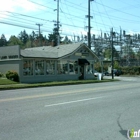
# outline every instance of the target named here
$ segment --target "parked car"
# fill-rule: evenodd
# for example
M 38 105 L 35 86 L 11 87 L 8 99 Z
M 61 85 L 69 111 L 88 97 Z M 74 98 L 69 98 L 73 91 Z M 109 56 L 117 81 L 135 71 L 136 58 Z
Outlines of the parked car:
M 113 69 L 113 74 L 116 76 L 120 76 L 122 73 L 122 71 L 117 69 Z
M 105 76 L 109 76 L 110 75 L 108 71 L 105 71 L 104 74 Z

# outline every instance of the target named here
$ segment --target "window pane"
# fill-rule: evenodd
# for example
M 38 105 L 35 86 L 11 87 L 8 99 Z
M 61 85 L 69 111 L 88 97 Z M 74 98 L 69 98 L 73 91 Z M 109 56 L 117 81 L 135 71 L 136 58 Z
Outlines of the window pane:
M 35 63 L 35 75 L 44 75 L 44 60 L 38 60 L 40 61 L 36 60 Z
M 74 60 L 70 60 L 69 63 L 69 74 L 78 74 L 78 65 Z
M 53 60 L 47 60 L 46 63 L 46 73 L 47 75 L 51 75 L 55 74 L 55 61 Z
M 58 61 L 57 66 L 57 73 L 60 74 L 68 74 L 68 62 L 65 60 L 61 60 L 63 61 Z
M 87 65 L 86 68 L 86 74 L 92 74 L 93 72 L 93 61 L 89 61 L 90 63 L 90 65 Z
M 27 60 L 25 61 L 24 59 L 23 64 L 23 75 L 26 75 L 24 76 L 29 75 L 33 75 L 33 61 L 31 60 Z

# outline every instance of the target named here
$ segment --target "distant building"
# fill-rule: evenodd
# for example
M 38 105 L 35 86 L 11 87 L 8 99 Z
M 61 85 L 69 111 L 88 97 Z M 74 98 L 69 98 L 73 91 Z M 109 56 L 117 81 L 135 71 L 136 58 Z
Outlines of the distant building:
M 74 44 L 60 45 L 55 47 L 51 46 L 45 46 L 41 47 L 29 48 L 22 50 L 17 46 L 0 47 L 0 72 L 5 73 L 9 70 L 13 70 L 19 73 L 20 81 L 22 83 L 33 83 L 51 81 L 75 80 L 82 79 L 93 79 L 94 77 L 94 62 L 97 58 L 95 54 L 88 48 L 86 44 L 76 43 Z

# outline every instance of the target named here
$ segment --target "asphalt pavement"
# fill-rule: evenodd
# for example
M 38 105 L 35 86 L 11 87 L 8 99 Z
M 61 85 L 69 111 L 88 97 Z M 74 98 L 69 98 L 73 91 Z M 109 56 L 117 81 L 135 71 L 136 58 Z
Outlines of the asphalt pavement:
M 47 87 L 25 89 L 21 89 L 0 91 L 0 140 L 123 140 L 127 139 L 127 131 L 133 129 L 137 132 L 140 128 L 140 79 L 138 78 L 132 80 L 126 80 L 114 82 L 74 85 Z
M 135 82 L 140 81 L 140 76 L 114 76 L 114 79 L 117 79 L 123 81 L 137 81 Z M 112 76 L 104 76 L 105 79 L 112 79 Z

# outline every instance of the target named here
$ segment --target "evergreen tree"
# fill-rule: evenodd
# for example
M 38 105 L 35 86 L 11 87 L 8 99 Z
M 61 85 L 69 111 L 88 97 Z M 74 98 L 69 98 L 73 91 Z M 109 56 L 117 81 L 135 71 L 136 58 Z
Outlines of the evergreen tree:
M 38 35 L 33 31 L 32 32 L 29 36 L 29 40 L 27 44 L 30 44 L 31 47 L 36 47 L 37 46 L 36 42 L 37 38 Z
M 25 30 L 23 31 L 21 31 L 19 35 L 18 36 L 18 37 L 23 43 L 25 45 L 29 39 L 29 37 Z
M 48 40 L 51 45 L 53 41 L 53 45 L 56 46 L 57 46 L 58 38 L 58 34 L 59 36 L 58 32 L 58 28 L 54 28 L 53 31 L 53 33 L 48 35 Z M 60 43 L 62 39 L 62 38 L 60 35 L 59 39 L 60 37 Z
M 4 34 L 2 34 L 0 38 L 0 47 L 5 46 L 7 45 L 7 41 Z
M 63 41 L 64 44 L 70 44 L 72 42 L 66 35 Z

